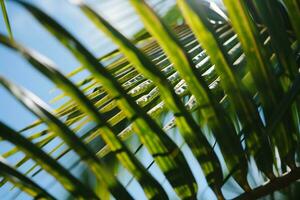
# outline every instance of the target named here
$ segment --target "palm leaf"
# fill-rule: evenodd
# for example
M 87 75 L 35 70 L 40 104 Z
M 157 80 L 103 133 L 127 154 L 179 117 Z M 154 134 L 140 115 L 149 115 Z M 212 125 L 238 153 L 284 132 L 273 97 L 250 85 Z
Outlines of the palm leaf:
M 41 10 L 31 4 L 21 1 L 16 1 L 32 14 L 60 43 L 66 47 L 82 65 L 65 76 L 56 69 L 54 64 L 33 50 L 27 49 L 5 36 L 0 35 L 0 43 L 18 52 L 36 69 L 57 85 L 53 90 L 63 89 L 51 102 L 61 104 L 54 112 L 44 103 L 28 91 L 2 78 L 1 82 L 16 98 L 38 117 L 37 121 L 17 132 L 2 123 L 5 128 L 0 137 L 16 145 L 1 154 L 4 159 L 14 159 L 20 152 L 24 152 L 25 156 L 17 160 L 13 166 L 0 162 L 5 173 L 1 172 L 0 189 L 9 181 L 32 196 L 54 198 L 30 179 L 45 170 L 65 186 L 73 196 L 86 198 L 83 195 L 96 195 L 85 185 L 87 192 L 78 191 L 81 181 L 69 173 L 58 178 L 58 174 L 73 170 L 81 165 L 81 161 L 85 162 L 97 179 L 97 196 L 104 199 L 110 198 L 110 193 L 118 199 L 132 199 L 131 194 L 124 189 L 131 186 L 135 179 L 149 199 L 165 199 L 172 198 L 165 186 L 165 180 L 169 181 L 180 198 L 196 198 L 198 172 L 191 173 L 188 164 L 192 163 L 189 157 L 184 158 L 180 150 L 188 147 L 199 162 L 208 184 L 214 191 L 218 199 L 228 198 L 226 190 L 235 191 L 234 180 L 245 190 L 235 199 L 248 199 L 259 198 L 279 190 L 274 194 L 287 195 L 292 198 L 294 185 L 288 186 L 299 179 L 298 161 L 299 153 L 299 107 L 297 99 L 299 92 L 299 51 L 298 16 L 299 4 L 297 0 L 264 2 L 254 0 L 224 1 L 229 16 L 213 2 L 198 2 L 194 0 L 177 0 L 177 6 L 172 5 L 169 13 L 163 19 L 160 15 L 168 1 L 142 1 L 130 0 L 131 4 L 146 27 L 130 39 L 111 25 L 108 20 L 99 14 L 96 7 L 77 1 L 79 7 L 86 16 L 119 47 L 97 59 L 69 32 Z M 131 173 L 125 182 L 121 174 L 122 185 L 107 168 L 108 164 L 117 161 Z M 153 170 L 155 162 L 167 178 L 159 183 L 147 170 Z M 72 150 L 80 156 L 69 166 L 63 167 L 60 163 Z M 144 148 L 149 151 L 153 158 L 144 167 L 139 160 Z M 171 129 L 182 134 L 184 139 L 178 146 L 170 139 Z M 120 15 L 130 20 L 133 13 L 129 10 Z M 135 135 L 141 140 L 136 143 L 126 146 Z M 116 1 L 109 1 L 107 8 L 114 10 L 112 6 Z M 8 137 L 7 132 L 17 136 L 17 140 Z M 5 7 L 2 6 L 6 20 L 9 23 Z M 42 155 L 46 155 L 48 159 L 38 160 Z M 46 152 L 42 150 L 50 145 L 51 149 Z M 123 22 L 122 17 L 117 17 L 116 21 Z M 199 190 L 205 190 L 202 181 Z M 69 80 L 74 78 L 79 81 L 73 83 Z M 181 24 L 173 23 L 177 18 Z M 287 186 L 291 189 L 280 190 Z M 27 162 L 33 159 L 36 163 Z M 202 192 L 198 198 L 204 197 Z M 129 2 L 121 1 L 122 5 Z M 261 177 L 256 176 L 262 172 Z

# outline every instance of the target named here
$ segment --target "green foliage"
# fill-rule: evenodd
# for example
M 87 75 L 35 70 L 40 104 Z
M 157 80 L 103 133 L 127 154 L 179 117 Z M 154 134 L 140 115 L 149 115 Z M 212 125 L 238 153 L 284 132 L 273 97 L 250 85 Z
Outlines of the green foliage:
M 71 98 L 54 111 L 37 97 L 25 89 L 3 78 L 0 79 L 0 83 L 30 111 L 40 119 L 18 132 L 0 122 L 0 137 L 16 146 L 2 154 L 0 162 L 1 187 L 8 181 L 36 198 L 55 199 L 27 176 L 39 166 L 57 179 L 74 198 L 91 199 L 108 199 L 107 191 L 117 199 L 132 199 L 131 195 L 114 175 L 105 159 L 109 155 L 114 157 L 132 176 L 140 184 L 148 199 L 169 199 L 162 185 L 147 171 L 155 162 L 180 199 L 198 199 L 198 189 L 205 186 L 197 184 L 189 166 L 189 162 L 168 134 L 170 129 L 177 129 L 200 165 L 208 183 L 218 199 L 226 199 L 226 194 L 220 189 L 232 177 L 244 191 L 237 199 L 250 199 L 262 197 L 287 186 L 300 178 L 300 171 L 298 166 L 299 148 L 299 105 L 300 77 L 298 73 L 299 63 L 299 0 L 284 1 L 285 7 L 276 1 L 238 0 L 224 0 L 230 21 L 223 20 L 209 3 L 192 0 L 177 0 L 177 4 L 164 20 L 143 0 L 129 0 L 148 32 L 141 31 L 132 42 L 88 5 L 80 1 L 76 4 L 87 17 L 120 48 L 100 58 L 95 58 L 71 33 L 40 9 L 24 1 L 14 0 L 24 8 L 69 51 L 83 65 L 65 76 L 48 60 L 33 50 L 24 47 L 13 40 L 4 2 L 0 1 L 10 38 L 0 33 L 0 44 L 12 49 L 23 57 L 37 70 L 64 92 L 51 101 L 56 102 L 67 96 Z M 72 175 L 57 161 L 71 150 L 75 152 L 97 178 L 97 188 L 104 187 L 99 191 L 93 191 Z M 264 180 L 269 182 L 256 188 L 250 185 L 248 175 L 253 172 L 253 162 Z M 144 145 L 154 159 L 148 167 L 144 167 L 135 155 Z M 133 152 L 125 144 L 132 135 L 136 135 L 141 143 L 140 147 Z M 22 151 L 27 155 L 12 166 L 4 160 Z M 86 69 L 92 74 L 75 84 L 70 81 L 72 77 Z M 63 140 L 47 154 L 41 149 L 58 137 Z M 164 127 L 154 120 L 168 112 L 173 114 Z M 48 127 L 25 138 L 21 133 L 38 127 L 44 123 Z M 97 125 L 88 130 L 79 138 L 75 133 L 92 121 Z M 22 173 L 17 170 L 30 159 L 36 161 L 27 172 Z M 91 151 L 91 145 L 100 136 L 106 144 L 98 144 L 97 152 Z M 184 24 L 175 26 L 172 22 L 179 17 L 185 20 Z M 57 153 L 58 149 L 65 144 L 69 145 L 65 150 Z M 289 17 L 290 27 L 287 23 L 285 16 Z M 216 151 L 215 146 L 220 147 L 220 152 Z M 277 162 L 277 154 L 281 162 Z
M 9 20 L 7 13 L 6 6 L 4 0 L 1 0 L 0 3 L 2 11 L 2 13 L 5 23 L 8 33 L 11 39 L 13 40 L 13 36 Z

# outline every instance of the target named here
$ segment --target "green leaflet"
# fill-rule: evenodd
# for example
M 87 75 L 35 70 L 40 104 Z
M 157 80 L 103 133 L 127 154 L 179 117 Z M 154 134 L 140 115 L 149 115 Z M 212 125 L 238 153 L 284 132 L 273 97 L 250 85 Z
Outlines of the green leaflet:
M 6 163 L 4 159 L 0 157 L 0 175 L 6 178 L 15 185 L 36 199 L 42 199 L 55 200 L 55 198 L 37 184 L 15 169 L 7 163 Z
M 30 142 L 25 138 L 21 135 L 6 125 L 0 122 L 0 137 L 14 144 L 23 151 L 26 155 L 31 157 L 43 168 L 50 174 L 54 176 L 73 196 L 79 199 L 98 199 L 93 192 L 79 181 L 64 168 L 53 159 L 40 149 Z
M 115 197 L 121 197 L 125 199 L 132 199 L 131 197 L 110 171 L 105 167 L 104 163 L 99 160 L 76 135 L 73 131 L 72 131 L 51 113 L 49 109 L 45 103 L 40 99 L 28 91 L 15 85 L 12 83 L 2 78 L 0 81 L 3 86 L 10 92 L 25 106 L 33 113 L 47 124 L 50 130 L 52 131 L 63 139 L 69 147 L 73 149 L 87 164 L 95 174 L 98 179 L 104 183 L 103 185 L 105 185 Z
M 185 18 L 198 39 L 206 50 L 212 61 L 216 66 L 215 68 L 221 79 L 221 85 L 224 89 L 225 93 L 228 95 L 231 102 L 236 111 L 245 133 L 244 134 L 248 135 L 246 140 L 247 146 L 250 150 L 250 154 L 252 154 L 256 160 L 259 168 L 268 176 L 273 177 L 273 168 L 272 152 L 265 139 L 257 139 L 265 134 L 263 125 L 256 110 L 255 106 L 251 100 L 239 78 L 234 74 L 233 67 L 230 63 L 229 58 L 222 45 L 217 39 L 213 30 L 207 19 L 207 17 L 203 11 L 202 4 L 196 4 L 195 1 L 189 1 L 177 0 L 178 4 L 182 11 Z M 229 162 L 229 169 L 230 171 L 235 167 L 237 163 L 241 163 L 246 162 L 244 154 L 238 140 L 236 140 L 237 135 L 231 135 L 235 133 L 227 132 L 224 138 L 221 138 L 217 141 L 224 141 L 228 143 L 223 145 L 232 151 L 231 154 L 236 155 L 231 157 L 226 157 L 225 153 L 225 160 Z M 247 176 L 247 167 L 238 169 L 240 170 L 236 177 Z M 260 151 L 261 151 L 260 155 L 254 155 Z M 257 148 L 252 148 L 254 144 Z M 228 140 L 226 137 L 233 138 Z
M 13 40 L 13 36 L 11 28 L 10 23 L 7 12 L 6 7 L 4 0 L 0 0 L 1 8 L 2 9 L 2 13 L 6 27 L 6 28 L 11 40 Z
M 202 132 L 200 128 L 185 108 L 184 105 L 178 97 L 173 89 L 173 86 L 171 85 L 163 74 L 147 56 L 135 46 L 124 36 L 113 27 L 104 19 L 84 4 L 79 4 L 81 10 L 93 21 L 95 25 L 105 33 L 119 46 L 120 50 L 136 68 L 139 71 L 152 81 L 160 89 L 160 94 L 166 105 L 166 107 L 174 113 L 176 123 L 185 140 L 200 163 L 207 177 L 222 177 L 221 166 L 215 153 Z
M 64 44 L 83 66 L 91 72 L 100 83 L 104 85 L 107 91 L 118 104 L 127 116 L 128 120 L 134 123 L 134 129 L 153 157 L 160 168 L 164 173 L 177 193 L 183 198 L 193 197 L 196 195 L 197 187 L 195 180 L 183 155 L 180 150 L 176 145 L 152 119 L 147 115 L 145 111 L 140 108 L 124 90 L 111 74 L 99 63 L 97 59 L 68 32 L 62 27 L 41 11 L 27 3 L 16 1 L 22 5 L 42 23 L 44 27 L 48 30 Z

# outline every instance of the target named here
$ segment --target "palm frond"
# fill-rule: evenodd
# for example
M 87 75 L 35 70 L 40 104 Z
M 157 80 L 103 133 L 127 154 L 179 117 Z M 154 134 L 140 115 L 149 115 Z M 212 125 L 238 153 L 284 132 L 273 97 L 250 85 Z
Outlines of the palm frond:
M 0 1 L 10 38 L 0 33 L 0 43 L 19 54 L 39 72 L 56 85 L 52 92 L 61 91 L 51 102 L 61 105 L 54 111 L 49 106 L 29 91 L 4 78 L 0 82 L 15 98 L 37 117 L 36 121 L 18 132 L 1 122 L 0 127 L 1 142 L 9 141 L 13 146 L 0 154 L 0 189 L 9 182 L 35 198 L 55 199 L 56 195 L 49 193 L 48 189 L 33 181 L 34 177 L 44 170 L 56 179 L 73 197 L 87 199 L 110 198 L 109 193 L 117 199 L 131 199 L 138 196 L 130 193 L 127 187 L 135 180 L 141 187 L 148 199 L 171 199 L 169 186 L 164 187 L 167 180 L 180 199 L 202 199 L 205 183 L 197 182 L 200 172 L 194 172 L 190 164 L 195 162 L 184 156 L 187 147 L 199 163 L 208 185 L 219 199 L 254 199 L 278 192 L 283 195 L 292 195 L 292 191 L 282 192 L 283 188 L 299 180 L 299 110 L 298 95 L 300 90 L 299 61 L 299 4 L 297 0 L 270 1 L 244 0 L 235 1 L 224 0 L 226 9 L 220 9 L 215 3 L 192 0 L 163 1 L 129 0 L 133 8 L 119 15 L 128 18 L 135 12 L 134 24 L 140 18 L 145 27 L 131 37 L 116 28 L 91 4 L 87 4 L 82 1 L 74 1 L 84 15 L 119 48 L 97 58 L 70 32 L 42 10 L 32 4 L 19 0 L 14 0 L 24 8 L 83 65 L 66 75 L 62 74 L 51 60 L 13 40 L 4 2 Z M 88 172 L 96 176 L 97 182 L 94 191 L 71 173 L 82 161 Z M 117 161 L 130 173 L 128 179 L 123 182 L 122 174 L 117 177 L 110 163 Z M 71 152 L 75 152 L 80 157 L 67 167 L 59 162 Z M 230 197 L 226 191 L 229 187 L 234 192 L 233 181 L 240 185 L 243 192 Z M 165 177 L 165 181 L 158 181 L 157 176 L 151 170 L 156 164 Z M 139 155 L 147 149 L 152 160 L 145 164 Z M 172 129 L 184 139 L 177 145 L 171 135 Z M 170 2 L 172 14 L 161 17 L 165 12 L 163 6 Z M 20 153 L 25 155 L 12 164 L 8 161 Z M 129 142 L 135 138 L 139 139 L 134 145 Z M 51 150 L 44 150 L 51 143 Z M 70 80 L 79 77 L 75 83 Z M 119 22 L 126 21 L 118 17 Z

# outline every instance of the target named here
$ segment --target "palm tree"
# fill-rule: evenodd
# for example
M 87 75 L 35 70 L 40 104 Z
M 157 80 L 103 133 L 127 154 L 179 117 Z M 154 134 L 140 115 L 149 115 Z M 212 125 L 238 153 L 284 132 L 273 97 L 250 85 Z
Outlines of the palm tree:
M 298 93 L 300 89 L 299 62 L 300 22 L 300 2 L 296 0 L 270 1 L 248 0 L 223 0 L 225 7 L 221 9 L 215 2 L 194 0 L 177 0 L 175 7 L 164 17 L 144 0 L 128 0 L 146 28 L 130 39 L 113 26 L 90 5 L 80 0 L 71 1 L 95 26 L 117 45 L 118 49 L 98 58 L 62 25 L 39 8 L 25 1 L 17 0 L 12 2 L 24 8 L 76 58 L 81 66 L 65 76 L 51 60 L 32 49 L 27 48 L 14 39 L 4 1 L 0 0 L 3 17 L 9 36 L 0 33 L 0 45 L 20 54 L 36 70 L 56 85 L 64 93 L 54 98 L 53 103 L 69 97 L 58 109 L 53 110 L 38 97 L 25 88 L 16 84 L 4 77 L 0 77 L 0 84 L 39 119 L 33 123 L 18 131 L 0 121 L 0 138 L 15 145 L 0 156 L 0 189 L 9 182 L 36 199 L 58 199 L 57 195 L 50 192 L 32 178 L 44 170 L 64 187 L 74 199 L 109 199 L 111 194 L 116 199 L 131 199 L 140 197 L 128 191 L 127 186 L 135 179 L 148 199 L 172 199 L 170 192 L 150 169 L 154 165 L 158 167 L 159 171 L 180 199 L 211 199 L 200 192 L 207 184 L 217 199 L 255 199 L 264 197 L 279 198 L 283 195 L 289 198 L 297 198 L 297 182 L 300 178 L 299 157 L 299 103 Z M 82 161 L 91 175 L 98 183 L 92 187 L 69 171 Z M 58 161 L 70 152 L 75 152 L 80 160 L 69 168 Z M 130 175 L 128 183 L 123 184 L 113 168 L 117 165 L 122 166 Z M 147 149 L 153 160 L 146 165 L 137 155 L 143 148 Z M 188 157 L 182 146 L 171 137 L 171 130 L 175 131 L 192 156 Z M 91 73 L 75 84 L 71 78 L 85 70 Z M 13 164 L 7 160 L 21 151 L 26 155 Z M 62 139 L 47 152 L 42 148 L 58 138 Z M 22 133 L 46 124 L 43 129 L 28 136 Z M 36 161 L 25 172 L 19 169 L 30 160 Z M 132 148 L 130 142 L 134 136 L 138 138 L 138 147 Z M 192 163 L 200 164 L 201 171 L 193 171 Z M 198 182 L 202 172 L 206 181 Z M 82 135 L 77 132 L 87 127 Z

